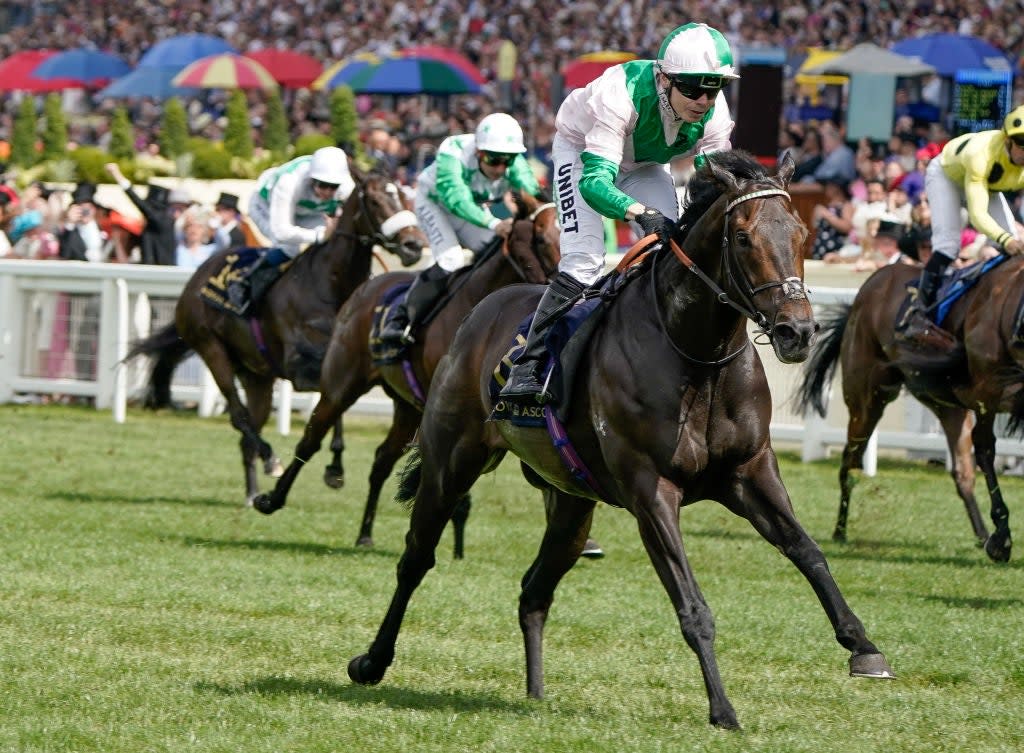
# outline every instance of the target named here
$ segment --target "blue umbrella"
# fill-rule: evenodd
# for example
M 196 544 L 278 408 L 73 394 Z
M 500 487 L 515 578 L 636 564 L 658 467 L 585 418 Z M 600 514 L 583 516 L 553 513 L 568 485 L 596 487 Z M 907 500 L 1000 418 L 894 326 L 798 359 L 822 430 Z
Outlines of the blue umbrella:
M 369 66 L 356 74 L 345 83 L 356 93 L 378 94 L 421 94 L 440 95 L 474 93 L 480 93 L 480 85 L 457 67 L 444 61 L 413 57 L 387 58 L 377 65 Z
M 984 40 L 972 36 L 943 33 L 905 39 L 893 45 L 892 52 L 909 57 L 913 57 L 936 68 L 940 76 L 953 76 L 958 70 L 969 69 L 985 69 L 999 71 L 1012 70 L 1012 65 L 1004 53 Z
M 171 81 L 182 69 L 176 66 L 166 67 L 140 66 L 130 73 L 118 79 L 96 94 L 101 98 L 150 97 L 157 99 L 165 99 L 176 96 L 184 98 L 198 96 L 200 90 L 192 88 L 182 88 L 173 86 Z
M 238 51 L 221 38 L 203 34 L 185 34 L 166 39 L 154 45 L 139 61 L 139 67 L 152 67 L 175 68 L 179 71 L 187 65 L 201 58 L 222 53 L 238 53 Z
M 121 77 L 131 72 L 131 66 L 122 58 L 108 53 L 82 48 L 59 53 L 45 60 L 32 72 L 34 77 L 46 80 L 60 78 L 65 78 L 80 82 L 85 87 L 97 85 L 102 82 Z

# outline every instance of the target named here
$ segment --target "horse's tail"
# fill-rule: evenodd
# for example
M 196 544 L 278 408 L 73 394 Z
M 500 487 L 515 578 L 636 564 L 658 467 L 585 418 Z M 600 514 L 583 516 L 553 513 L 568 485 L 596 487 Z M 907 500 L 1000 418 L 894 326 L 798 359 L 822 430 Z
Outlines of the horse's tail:
M 1024 389 L 1017 392 L 1012 401 L 1009 418 L 1006 428 L 1007 437 L 1019 437 L 1024 436 Z M 1019 378 L 1024 375 L 1018 375 Z
M 398 479 L 398 488 L 394 498 L 396 502 L 411 510 L 419 485 L 422 473 L 422 455 L 419 445 L 414 445 L 409 452 L 407 462 Z
M 154 357 L 154 362 L 144 403 L 145 407 L 155 409 L 169 406 L 171 402 L 170 384 L 175 367 L 192 351 L 191 347 L 181 339 L 173 321 L 148 337 L 134 342 L 122 362 L 123 364 L 140 356 Z
M 823 418 L 827 412 L 826 392 L 832 381 L 838 364 L 841 345 L 851 310 L 853 304 L 838 304 L 828 308 L 824 317 L 818 321 L 821 325 L 815 344 L 803 370 L 803 377 L 792 398 L 792 406 L 803 415 L 811 407 Z

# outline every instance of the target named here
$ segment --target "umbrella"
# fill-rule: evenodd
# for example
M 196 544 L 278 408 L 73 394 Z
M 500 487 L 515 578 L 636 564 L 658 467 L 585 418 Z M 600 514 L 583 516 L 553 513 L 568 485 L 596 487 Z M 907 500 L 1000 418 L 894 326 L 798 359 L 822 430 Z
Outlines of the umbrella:
M 33 71 L 34 77 L 46 80 L 64 78 L 74 80 L 82 87 L 93 87 L 125 75 L 132 70 L 130 65 L 119 56 L 95 50 L 82 48 L 63 52 L 50 56 Z
M 416 57 L 442 61 L 450 64 L 457 68 L 478 84 L 482 84 L 486 81 L 478 67 L 470 60 L 462 54 L 454 49 L 436 45 L 421 45 L 402 49 L 397 54 L 402 57 Z
M 15 53 L 0 62 L 0 91 L 20 90 L 36 93 L 57 91 L 78 86 L 75 82 L 67 79 L 58 79 L 46 80 L 38 78 L 33 75 L 36 68 L 47 59 L 57 54 L 58 50 L 27 50 Z
M 156 44 L 139 60 L 139 67 L 181 68 L 201 58 L 216 54 L 238 52 L 221 38 L 203 34 L 186 34 L 168 38 Z
M 481 87 L 458 68 L 443 61 L 410 57 L 393 57 L 371 66 L 355 74 L 347 84 L 354 92 L 373 94 L 422 94 L 439 95 L 479 93 Z
M 936 68 L 903 55 L 895 53 L 871 43 L 861 43 L 845 53 L 803 70 L 808 74 L 836 74 L 848 76 L 858 74 L 886 74 L 899 77 L 909 77 L 926 75 L 936 73 Z
M 809 70 L 834 59 L 842 54 L 840 51 L 826 50 L 816 47 L 812 47 L 807 49 L 805 58 L 798 67 L 794 80 L 801 87 L 815 87 L 819 85 L 841 85 L 845 83 L 848 77 L 835 75 L 820 75 L 807 73 Z
M 199 89 L 180 88 L 173 85 L 171 80 L 181 71 L 180 67 L 140 66 L 130 73 L 116 80 L 99 92 L 97 96 L 103 98 L 149 97 L 156 99 L 166 99 L 174 96 L 185 98 L 197 96 Z
M 323 65 L 315 58 L 311 56 L 286 50 L 269 48 L 244 53 L 245 57 L 256 61 L 266 68 L 280 85 L 287 88 L 305 88 L 310 86 L 323 71 Z
M 934 67 L 941 76 L 954 76 L 957 70 L 969 69 L 984 69 L 1000 71 L 1012 70 L 1011 63 L 1003 52 L 982 39 L 972 36 L 943 33 L 905 39 L 893 45 L 892 52 L 915 58 Z
M 373 65 L 380 63 L 382 59 L 371 53 L 358 53 L 350 57 L 328 66 L 312 83 L 309 87 L 315 90 L 325 89 L 330 90 L 346 84 L 358 73 Z
M 583 55 L 570 61 L 562 70 L 565 86 L 569 88 L 577 88 L 585 86 L 600 76 L 606 69 L 620 63 L 635 59 L 636 55 L 632 53 L 612 50 L 607 50 Z
M 250 58 L 231 53 L 224 53 L 201 58 L 182 69 L 171 81 L 174 86 L 210 89 L 247 89 L 251 88 L 268 89 L 277 89 L 277 83 L 269 71 L 258 62 Z

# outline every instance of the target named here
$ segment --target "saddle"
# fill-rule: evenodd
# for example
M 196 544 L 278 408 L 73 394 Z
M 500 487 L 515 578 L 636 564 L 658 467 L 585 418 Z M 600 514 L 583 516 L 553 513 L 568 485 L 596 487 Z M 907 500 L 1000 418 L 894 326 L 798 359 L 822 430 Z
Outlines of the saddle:
M 200 291 L 200 297 L 207 304 L 215 308 L 240 316 L 249 316 L 257 310 L 260 301 L 274 281 L 265 281 L 263 285 L 253 287 L 254 296 L 240 295 L 235 291 L 243 290 L 248 291 L 249 287 L 236 284 L 247 277 L 250 271 L 268 250 L 262 247 L 241 247 L 233 250 L 225 256 L 223 266 L 206 280 Z M 283 274 L 291 262 L 286 262 L 273 268 L 276 272 L 275 281 Z

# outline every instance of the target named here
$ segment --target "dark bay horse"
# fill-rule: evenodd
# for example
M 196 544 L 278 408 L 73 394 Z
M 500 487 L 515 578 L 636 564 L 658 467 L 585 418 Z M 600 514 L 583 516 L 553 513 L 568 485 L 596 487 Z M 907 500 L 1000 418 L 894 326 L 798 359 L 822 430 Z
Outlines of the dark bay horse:
M 966 509 L 975 536 L 993 561 L 1008 561 L 1012 545 L 1007 510 L 995 472 L 995 420 L 998 412 L 1011 413 L 1010 430 L 1021 428 L 1024 417 L 1024 344 L 1019 333 L 1019 308 L 1024 297 L 1024 261 L 1012 258 L 988 272 L 953 305 L 943 324 L 964 346 L 944 357 L 908 352 L 895 340 L 894 323 L 908 283 L 920 274 L 917 268 L 896 264 L 878 270 L 861 286 L 852 304 L 835 308 L 834 316 L 824 324 L 794 401 L 804 411 L 814 407 L 823 417 L 827 409 L 826 393 L 837 365 L 841 365 L 843 397 L 849 414 L 846 442 L 839 471 L 840 505 L 833 540 L 846 541 L 848 512 L 854 481 L 851 471 L 862 469 L 864 450 L 888 403 L 897 398 L 902 385 L 939 418 L 953 460 L 952 477 Z M 974 495 L 975 460 L 985 476 L 991 502 L 991 518 L 996 529 L 989 536 Z
M 421 424 L 419 453 L 406 469 L 401 492 L 416 491 L 406 545 L 397 569 L 397 587 L 384 621 L 368 651 L 349 662 L 349 677 L 359 684 L 377 684 L 393 660 L 396 641 L 409 599 L 435 561 L 435 548 L 458 498 L 511 451 L 527 464 L 544 487 L 549 520 L 536 558 L 523 577 L 518 613 L 526 650 L 528 695 L 543 697 L 542 638 L 556 586 L 580 556 L 598 500 L 627 509 L 635 516 L 643 543 L 676 612 L 684 639 L 698 657 L 710 705 L 710 723 L 729 729 L 739 726 L 722 684 L 713 647 L 715 625 L 685 556 L 679 525 L 679 508 L 706 498 L 716 500 L 744 519 L 794 563 L 812 586 L 832 624 L 839 643 L 850 651 L 850 673 L 857 676 L 892 677 L 890 668 L 839 591 L 821 550 L 800 526 L 779 473 L 769 434 L 771 400 L 764 370 L 747 334 L 748 317 L 771 339 L 777 358 L 786 363 L 805 359 L 816 327 L 802 280 L 801 249 L 807 233 L 785 190 L 795 165 L 788 157 L 776 175 L 770 175 L 748 154 L 734 151 L 714 154 L 689 182 L 690 199 L 676 234 L 685 248 L 662 249 L 649 257 L 647 269 L 624 287 L 587 346 L 578 370 L 566 434 L 594 478 L 593 486 L 585 485 L 567 470 L 546 431 L 488 420 L 493 407 L 487 383 L 523 319 L 534 311 L 541 289 L 514 285 L 487 296 L 462 324 L 449 351 L 438 366 Z
M 284 506 L 290 489 L 301 469 L 318 450 L 328 429 L 370 388 L 380 383 L 394 402 L 392 424 L 385 440 L 377 447 L 370 475 L 370 487 L 356 546 L 373 546 L 372 533 L 381 488 L 418 428 L 423 405 L 421 396 L 413 393 L 401 362 L 377 367 L 371 355 L 369 341 L 375 310 L 390 289 L 413 276 L 398 272 L 372 278 L 357 289 L 339 311 L 321 373 L 320 398 L 297 445 L 294 458 L 269 494 L 259 494 L 252 503 L 256 509 L 269 515 Z M 560 256 L 556 206 L 528 195 L 517 198 L 518 211 L 511 235 L 503 250 L 454 274 L 447 303 L 419 334 L 406 355 L 420 389 L 428 392 L 435 369 L 453 339 L 457 327 L 473 306 L 494 290 L 518 282 L 544 284 L 556 270 Z M 454 522 L 456 531 L 456 557 L 461 557 L 464 517 L 457 516 Z M 326 471 L 333 482 L 336 471 L 342 467 L 339 451 Z
M 330 238 L 300 254 L 267 294 L 255 319 L 258 331 L 246 319 L 205 304 L 200 293 L 207 280 L 220 271 L 230 250 L 214 255 L 196 270 L 178 300 L 175 321 L 132 347 L 127 359 L 142 355 L 155 357 L 146 405 L 156 408 L 170 403 L 170 381 L 175 367 L 191 350 L 200 354 L 225 398 L 232 425 L 242 434 L 241 447 L 248 502 L 259 492 L 255 462 L 258 455 L 267 474 L 280 473 L 280 463 L 259 433 L 270 414 L 274 379 L 289 379 L 298 390 L 315 390 L 319 384 L 320 367 L 338 308 L 370 274 L 374 247 L 380 245 L 407 266 L 418 261 L 428 241 L 404 203 L 400 189 L 387 177 L 374 173 L 359 175 L 352 171 L 357 183 Z M 235 384 L 236 376 L 245 390 L 246 400 L 243 404 Z M 386 235 L 381 228 L 400 228 Z

